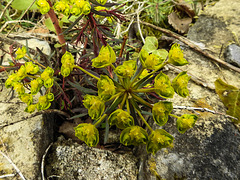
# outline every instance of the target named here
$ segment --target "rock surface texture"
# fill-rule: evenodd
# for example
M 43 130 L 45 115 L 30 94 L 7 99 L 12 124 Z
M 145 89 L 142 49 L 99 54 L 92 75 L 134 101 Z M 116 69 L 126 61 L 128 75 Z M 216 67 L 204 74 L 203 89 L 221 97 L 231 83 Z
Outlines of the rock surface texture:
M 216 179 L 221 180 L 236 180 L 240 178 L 240 130 L 239 126 L 233 124 L 230 119 L 220 115 L 216 115 L 206 112 L 199 112 L 199 118 L 195 126 L 184 134 L 181 134 L 176 130 L 175 119 L 170 119 L 168 123 L 163 128 L 175 137 L 174 147 L 166 150 L 161 150 L 154 156 L 149 156 L 145 163 L 147 172 L 149 168 L 149 159 L 154 158 L 156 163 L 156 172 L 164 179 L 171 180 L 175 179 L 200 180 Z M 214 86 L 214 81 L 220 78 L 226 82 L 236 87 L 240 88 L 240 74 L 216 64 L 209 59 L 183 45 L 184 53 L 185 58 L 189 61 L 189 65 L 180 68 L 186 71 L 191 75 L 202 79 L 209 88 L 198 85 L 192 81 L 189 82 L 190 97 L 182 98 L 175 95 L 173 99 L 174 105 L 206 108 L 220 112 L 225 113 L 226 109 L 216 93 L 212 89 Z M 205 44 L 206 51 L 214 52 L 217 57 L 221 52 L 221 47 L 225 48 L 231 42 L 237 42 L 240 38 L 240 21 L 238 17 L 240 14 L 240 10 L 236 7 L 240 7 L 240 1 L 229 0 L 227 4 L 225 0 L 221 0 L 214 6 L 209 8 L 202 14 L 194 25 L 190 30 L 188 34 L 188 38 L 197 43 Z M 175 109 L 173 113 L 179 116 L 183 114 L 195 113 L 187 110 L 179 110 Z M 178 74 L 173 71 L 167 73 L 173 78 Z M 156 179 L 155 175 L 147 179 Z M 239 36 L 236 37 L 234 32 L 237 32 Z
M 46 149 L 51 141 L 53 141 L 52 120 L 48 118 L 45 118 L 41 115 L 30 118 L 28 113 L 24 112 L 26 105 L 19 100 L 20 99 L 16 97 L 16 93 L 10 100 L 11 95 L 10 90 L 4 87 L 0 94 L 0 153 L 0 177 L 8 174 L 12 174 L 15 176 L 8 179 L 22 179 L 16 171 L 12 164 L 10 164 L 5 155 L 13 162 L 20 171 L 25 178 L 29 180 L 36 180 L 41 179 L 41 173 L 40 169 L 42 157 Z
M 123 155 L 110 152 L 111 151 L 102 150 L 94 148 L 91 148 L 84 144 L 80 145 L 69 140 L 69 141 L 65 140 L 62 136 L 58 140 L 53 146 L 47 158 L 48 162 L 46 169 L 46 173 L 47 177 L 52 177 L 54 176 L 61 180 L 74 180 L 78 179 L 93 180 L 108 180 L 112 179 L 125 180 L 133 180 L 137 179 L 137 173 L 138 171 L 136 163 L 137 163 L 137 158 L 132 155 L 126 154 Z

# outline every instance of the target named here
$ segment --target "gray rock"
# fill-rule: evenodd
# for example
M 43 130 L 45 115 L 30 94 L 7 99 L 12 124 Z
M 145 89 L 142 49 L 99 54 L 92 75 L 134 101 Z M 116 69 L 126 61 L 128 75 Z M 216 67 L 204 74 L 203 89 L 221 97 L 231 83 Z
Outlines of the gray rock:
M 240 158 L 240 129 L 239 125 L 233 124 L 230 119 L 223 116 L 213 114 L 206 112 L 200 112 L 198 121 L 195 126 L 184 134 L 180 134 L 177 130 L 176 125 L 176 119 L 170 119 L 168 123 L 162 127 L 155 126 L 155 128 L 163 128 L 175 137 L 173 148 L 163 149 L 157 152 L 155 156 L 150 156 L 143 162 L 145 166 L 145 171 L 149 173 L 150 169 L 149 163 L 153 157 L 156 164 L 156 171 L 161 178 L 169 180 L 179 179 L 194 180 L 207 180 L 211 179 L 226 180 L 236 180 L 240 178 L 240 166 L 239 162 Z M 240 14 L 240 10 L 235 8 L 240 5 L 240 1 L 230 0 L 227 4 L 225 0 L 220 0 L 215 6 L 209 8 L 201 15 L 196 23 L 190 28 L 188 36 L 189 39 L 198 43 L 204 43 L 206 48 L 210 53 L 214 52 L 217 57 L 221 52 L 221 46 L 226 47 L 231 42 L 236 41 L 240 36 L 235 37 L 233 31 L 240 32 L 239 19 L 235 18 L 236 14 Z M 240 74 L 220 66 L 184 45 L 184 56 L 189 62 L 188 66 L 179 67 L 193 76 L 200 78 L 210 86 L 214 88 L 214 82 L 219 78 L 236 87 L 240 87 L 239 81 Z M 225 114 L 226 109 L 216 93 L 210 89 L 196 84 L 190 81 L 188 87 L 190 92 L 190 96 L 186 98 L 182 98 L 177 95 L 172 99 L 174 105 L 208 108 Z M 173 114 L 177 115 L 197 113 L 185 110 L 174 110 Z M 174 72 L 166 72 L 172 80 L 178 74 Z M 141 179 L 155 179 L 157 178 L 153 175 Z M 223 17 L 225 15 L 228 17 Z
M 138 159 L 132 155 L 128 154 L 118 154 L 105 150 L 94 148 L 89 147 L 85 144 L 81 145 L 74 143 L 70 140 L 66 140 L 61 136 L 51 149 L 51 153 L 47 157 L 48 164 L 45 169 L 46 169 L 46 176 L 49 177 L 57 176 L 59 180 L 74 180 L 78 179 L 93 180 L 101 180 L 105 179 L 107 180 L 112 179 L 127 180 L 132 180 L 137 179 L 137 172 L 138 170 L 136 164 Z
M 225 51 L 225 58 L 226 62 L 227 62 L 236 66 L 240 67 L 240 47 L 238 45 L 234 44 L 230 44 L 229 47 L 228 45 Z
M 0 93 L 0 151 L 10 158 L 17 167 L 21 172 L 26 179 L 31 180 L 36 180 L 41 179 L 41 173 L 40 168 L 42 157 L 49 143 L 53 141 L 53 131 L 52 120 L 51 118 L 40 115 L 30 118 L 28 118 L 30 114 L 23 111 L 26 106 L 24 103 L 20 102 L 19 98 L 14 95 L 12 99 L 10 100 L 11 95 L 10 90 L 3 87 L 3 89 Z M 4 156 L 0 153 L 0 176 L 8 174 L 16 174 L 15 179 L 21 179 L 14 168 Z M 9 179 L 14 178 L 10 177 Z

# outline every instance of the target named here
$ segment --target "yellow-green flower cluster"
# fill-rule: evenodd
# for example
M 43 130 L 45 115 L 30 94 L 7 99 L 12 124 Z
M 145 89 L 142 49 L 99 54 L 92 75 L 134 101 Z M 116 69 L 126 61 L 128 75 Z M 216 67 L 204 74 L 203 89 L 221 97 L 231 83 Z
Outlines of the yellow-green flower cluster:
M 105 75 L 101 75 L 100 78 L 100 79 L 97 84 L 98 91 L 98 95 L 102 100 L 106 101 L 110 99 L 115 93 L 116 91 L 116 87 L 115 87 L 113 82 L 109 77 Z
M 84 107 L 88 109 L 88 113 L 91 118 L 94 119 L 99 119 L 103 113 L 105 109 L 105 106 L 104 101 L 103 101 L 97 96 L 89 95 L 87 94 L 84 98 L 83 103 Z
M 50 9 L 50 6 L 48 2 L 46 1 L 48 0 L 37 0 L 36 3 L 36 4 L 38 7 L 41 13 L 44 14 L 48 13 Z
M 128 77 L 132 77 L 133 76 L 135 72 L 137 67 L 136 65 L 136 61 L 134 60 L 127 60 L 129 61 L 125 61 L 124 60 L 123 65 L 119 65 L 115 70 L 115 73 L 119 76 L 124 78 Z
M 99 140 L 99 133 L 97 129 L 94 125 L 86 123 L 81 123 L 83 124 L 79 124 L 78 126 L 74 128 L 75 132 L 75 136 L 79 138 L 81 140 L 85 142 L 88 146 L 93 147 L 91 146 L 96 146 L 98 144 Z
M 198 118 L 196 115 L 192 114 L 186 114 L 182 115 L 182 116 L 178 118 L 176 123 L 178 131 L 183 134 L 184 133 L 189 129 L 193 127 Z
M 108 43 L 107 46 L 102 46 L 100 50 L 99 54 L 96 58 L 92 59 L 92 66 L 96 68 L 103 68 L 109 66 L 116 61 L 116 55 L 112 48 Z
M 156 89 L 156 91 L 155 92 L 159 94 L 161 97 L 168 98 L 172 98 L 174 94 L 174 90 L 172 86 L 171 87 L 171 83 L 169 77 L 165 74 L 161 72 L 155 77 L 155 81 L 154 86 Z
M 124 129 L 126 128 L 134 125 L 134 120 L 133 118 L 128 112 L 121 109 L 117 109 L 117 110 L 110 114 L 109 119 L 108 118 L 109 124 L 110 126 L 115 125 L 120 129 Z
M 82 14 L 87 15 L 89 14 L 91 10 L 91 6 L 89 2 L 85 0 L 60 0 L 56 2 L 53 7 L 56 12 L 61 13 L 67 16 L 71 13 L 73 15 L 78 16 Z
M 121 133 L 120 138 L 120 142 L 126 146 L 131 145 L 133 145 L 146 144 L 148 140 L 148 135 L 146 131 L 142 127 L 138 126 L 132 126 L 125 128 Z
M 61 68 L 61 73 L 63 77 L 65 77 L 69 76 L 72 71 L 74 67 L 74 59 L 71 53 L 67 51 L 66 52 L 62 57 L 61 60 L 62 65 Z
M 39 66 L 35 64 L 31 61 L 27 62 L 18 69 L 17 72 L 11 74 L 8 78 L 5 83 L 6 88 L 10 88 L 11 87 L 18 93 L 19 97 L 22 101 L 28 105 L 25 111 L 30 113 L 34 112 L 36 108 L 39 110 L 44 110 L 49 108 L 51 104 L 50 102 L 54 100 L 54 96 L 51 92 L 50 94 L 50 89 L 53 85 L 54 79 L 53 80 L 54 71 L 52 68 L 48 67 L 41 73 L 40 72 Z M 42 96 L 39 97 L 38 103 L 34 104 L 33 103 L 33 95 L 36 95 L 40 90 L 43 86 L 48 89 L 46 95 Z M 17 52 L 16 53 L 18 58 L 21 58 L 25 56 L 26 52 L 25 53 L 25 48 L 19 48 Z M 30 86 L 30 91 L 31 92 L 27 93 L 23 83 L 24 78 L 28 81 L 30 80 L 29 84 Z
M 175 44 L 173 45 L 172 45 L 171 49 L 170 49 L 168 57 L 169 57 L 169 58 L 168 62 L 176 66 L 182 66 L 188 64 L 188 61 L 185 59 L 184 58 L 183 51 L 181 49 L 179 44 Z
M 171 145 L 174 139 L 172 135 L 169 134 L 169 133 L 162 129 L 156 129 L 158 130 L 153 131 L 149 137 L 149 139 L 147 143 L 147 151 L 154 154 L 160 149 L 163 148 L 165 148 Z

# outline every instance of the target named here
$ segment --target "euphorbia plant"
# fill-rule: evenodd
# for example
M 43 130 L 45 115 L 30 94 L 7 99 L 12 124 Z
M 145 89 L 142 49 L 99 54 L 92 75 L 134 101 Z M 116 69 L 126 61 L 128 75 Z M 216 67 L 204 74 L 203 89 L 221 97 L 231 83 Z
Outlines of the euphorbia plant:
M 190 78 L 185 72 L 182 72 L 171 82 L 168 76 L 160 70 L 168 63 L 179 66 L 189 63 L 183 57 L 183 53 L 178 44 L 173 45 L 169 52 L 162 49 L 157 49 L 158 46 L 156 37 L 147 37 L 146 42 L 139 54 L 140 64 L 133 60 L 124 61 L 121 65 L 115 66 L 116 57 L 115 53 L 109 45 L 102 47 L 97 58 L 92 59 L 92 65 L 96 68 L 113 68 L 107 75 L 101 75 L 100 78 L 86 71 L 86 73 L 97 80 L 98 96 L 88 95 L 84 96 L 83 104 L 88 110 L 88 114 L 94 121 L 94 125 L 80 124 L 75 128 L 76 136 L 90 146 L 95 146 L 98 142 L 98 137 L 97 126 L 107 118 L 110 126 L 114 125 L 118 128 L 123 130 L 120 136 L 120 142 L 125 145 L 133 145 L 146 144 L 148 152 L 155 154 L 159 149 L 169 147 L 172 143 L 174 139 L 172 135 L 162 129 L 153 130 L 149 124 L 144 118 L 141 111 L 140 104 L 152 110 L 153 121 L 160 126 L 166 124 L 169 116 L 177 117 L 177 127 L 180 133 L 183 133 L 194 125 L 198 117 L 195 115 L 185 114 L 180 117 L 171 114 L 173 107 L 172 102 L 166 99 L 173 98 L 175 92 L 182 97 L 186 97 L 189 93 L 187 87 L 188 82 Z M 161 100 L 153 105 L 146 101 L 144 97 L 144 93 L 153 93 L 157 96 L 158 95 Z M 150 134 L 142 127 L 138 123 L 136 116 L 142 121 L 150 131 Z M 76 66 L 74 68 L 80 68 Z

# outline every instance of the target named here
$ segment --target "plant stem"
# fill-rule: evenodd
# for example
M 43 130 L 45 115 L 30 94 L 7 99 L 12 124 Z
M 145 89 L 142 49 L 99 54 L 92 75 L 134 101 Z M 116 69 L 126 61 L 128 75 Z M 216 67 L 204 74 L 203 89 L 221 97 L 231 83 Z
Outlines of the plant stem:
M 139 97 L 133 93 L 131 93 L 132 97 L 138 101 L 139 102 L 143 104 L 144 105 L 149 106 L 147 107 L 151 108 L 154 106 L 152 105 L 146 101 Z
M 131 87 L 133 83 L 137 80 L 142 73 L 144 69 L 143 67 L 134 79 L 133 79 L 130 85 L 130 87 Z
M 138 114 L 142 120 L 146 125 L 151 132 L 153 132 L 154 131 L 147 122 L 142 115 L 138 110 L 136 110 Z
M 133 92 L 142 93 L 153 92 L 157 89 L 155 88 L 144 88 L 146 89 L 142 88 L 144 89 L 134 89 L 132 90 Z
M 100 80 L 101 79 L 97 77 L 91 73 L 82 68 L 83 67 L 77 66 L 75 64 L 74 68 L 78 68 L 79 69 L 90 76 L 96 79 L 96 80 Z
M 98 125 L 106 118 L 107 114 L 105 114 L 93 125 L 96 127 Z
M 130 115 L 130 112 L 129 101 L 127 97 L 126 102 L 127 111 Z
M 32 61 L 40 66 L 45 69 L 46 69 L 46 67 L 33 59 L 30 57 L 26 55 L 24 56 L 26 57 Z
M 168 64 L 168 61 L 165 61 L 165 62 L 161 64 L 158 68 L 151 72 L 150 74 L 153 74 L 158 71 L 166 65 Z
M 175 115 L 171 114 L 169 114 L 169 115 L 178 119 L 179 117 Z
M 118 93 L 114 95 L 108 100 L 106 102 L 110 101 L 118 97 L 123 93 L 121 92 Z
M 50 9 L 48 13 L 49 16 L 53 24 L 56 31 L 57 37 L 58 35 L 59 42 L 62 46 L 63 44 L 62 49 L 62 53 L 64 54 L 66 51 L 66 42 L 64 36 L 63 36 L 61 27 L 59 25 L 58 19 L 53 9 L 53 8 L 52 4 L 50 0 L 48 0 L 49 6 L 50 4 Z
M 120 109 L 122 109 L 128 96 L 128 93 L 126 92 L 125 91 L 123 99 L 120 105 Z

